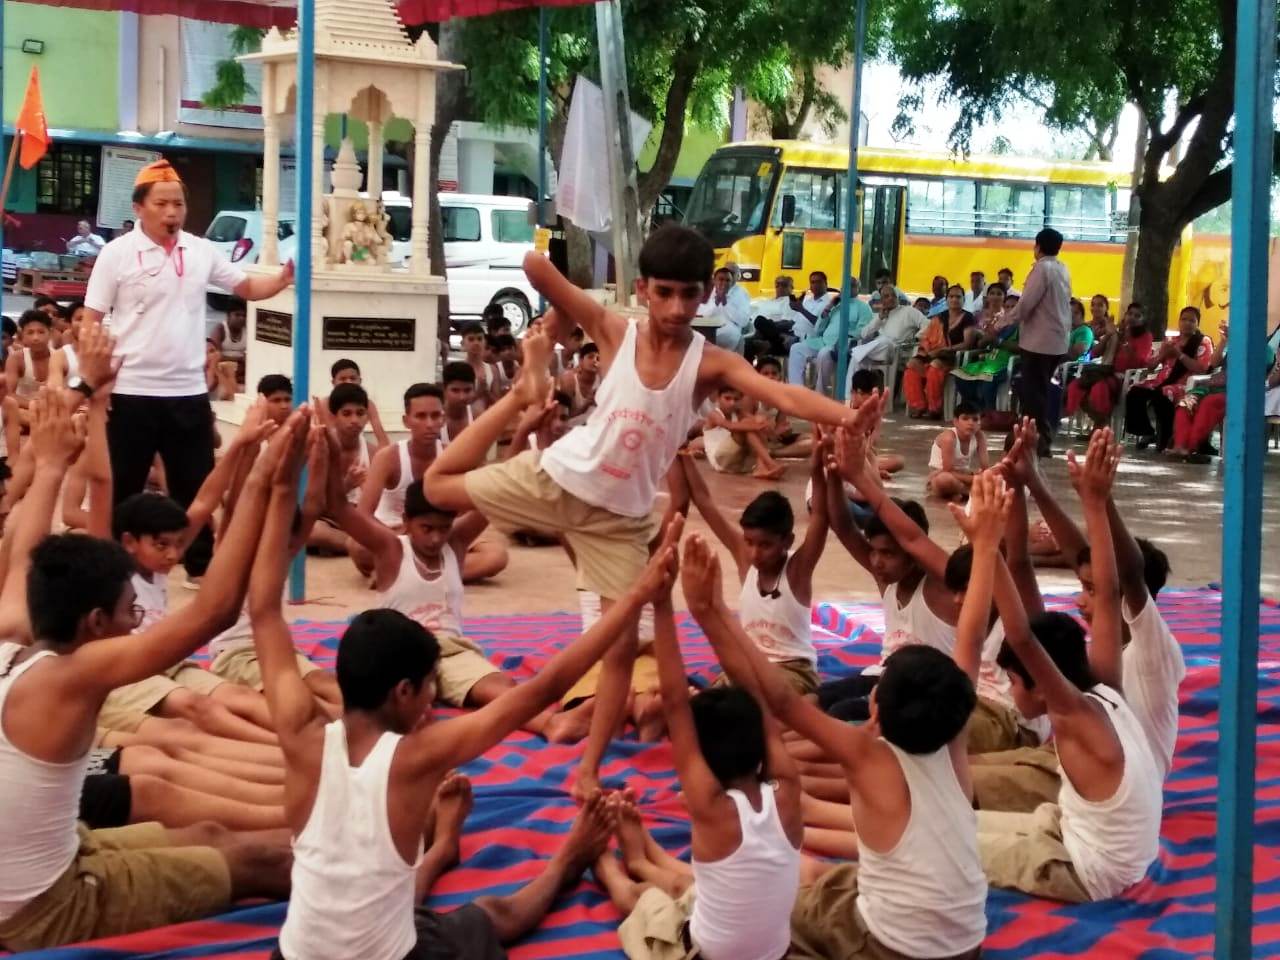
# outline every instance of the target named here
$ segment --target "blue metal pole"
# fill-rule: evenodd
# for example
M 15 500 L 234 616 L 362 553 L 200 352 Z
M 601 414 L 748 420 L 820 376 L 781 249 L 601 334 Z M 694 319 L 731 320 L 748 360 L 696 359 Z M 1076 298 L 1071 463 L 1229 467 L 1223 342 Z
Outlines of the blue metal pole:
M 849 162 L 847 173 L 841 295 L 838 311 L 839 336 L 836 349 L 837 360 L 835 390 L 836 399 L 843 402 L 846 398 L 849 357 L 849 332 L 852 307 L 853 249 L 857 211 L 857 183 L 861 84 L 865 42 L 866 0 L 858 0 L 854 40 L 855 52 L 850 117 Z
M 1232 200 L 1231 294 L 1233 327 L 1227 373 L 1227 413 L 1223 440 L 1224 474 L 1218 824 L 1216 851 L 1216 959 L 1231 960 L 1252 955 L 1253 886 L 1259 601 L 1264 435 L 1256 420 L 1263 404 L 1263 384 L 1258 375 L 1264 364 L 1268 290 L 1269 201 L 1272 171 L 1276 14 L 1274 0 L 1238 0 L 1236 29 L 1235 124 Z
M 310 398 L 310 363 L 311 329 L 313 187 L 316 173 L 314 166 L 315 62 L 315 0 L 298 0 L 298 44 L 296 110 L 296 204 L 298 237 L 295 270 L 296 303 L 293 330 L 293 387 L 295 397 Z M 293 560 L 290 576 L 290 596 L 293 603 L 305 599 L 306 583 L 305 550 L 300 550 Z

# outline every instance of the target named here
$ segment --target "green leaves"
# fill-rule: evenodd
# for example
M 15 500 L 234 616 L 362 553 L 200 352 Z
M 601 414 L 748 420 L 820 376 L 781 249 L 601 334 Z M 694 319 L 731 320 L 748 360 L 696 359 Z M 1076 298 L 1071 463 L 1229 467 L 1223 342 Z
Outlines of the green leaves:
M 209 90 L 202 94 L 202 105 L 208 109 L 223 110 L 245 103 L 251 93 L 255 92 L 247 80 L 243 67 L 233 57 L 258 51 L 266 31 L 260 29 L 240 26 L 231 31 L 229 42 L 232 56 L 216 63 L 215 85 Z

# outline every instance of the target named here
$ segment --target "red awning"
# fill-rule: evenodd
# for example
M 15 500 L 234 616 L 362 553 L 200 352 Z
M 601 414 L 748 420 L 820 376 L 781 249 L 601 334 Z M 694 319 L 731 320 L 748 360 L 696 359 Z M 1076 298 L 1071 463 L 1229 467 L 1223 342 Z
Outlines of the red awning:
M 283 28 L 291 27 L 296 19 L 296 0 L 18 0 L 45 5 L 107 11 L 120 11 L 150 15 L 172 15 L 201 20 L 264 28 L 275 26 Z M 400 17 L 407 24 L 442 21 L 454 17 L 471 17 L 536 6 L 568 6 L 586 3 L 592 0 L 399 0 Z

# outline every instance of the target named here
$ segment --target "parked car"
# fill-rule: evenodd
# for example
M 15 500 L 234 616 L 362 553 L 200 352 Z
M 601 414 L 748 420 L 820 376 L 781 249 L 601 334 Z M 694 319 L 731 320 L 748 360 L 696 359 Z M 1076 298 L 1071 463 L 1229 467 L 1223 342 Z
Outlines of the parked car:
M 479 318 L 490 303 L 500 306 L 517 336 L 529 325 L 538 296 L 524 274 L 522 264 L 525 254 L 534 249 L 534 231 L 531 201 L 521 197 L 477 195 L 446 192 L 439 195 L 443 225 L 451 327 Z M 220 211 L 205 234 L 232 262 L 246 265 L 256 263 L 261 252 L 262 211 Z M 390 219 L 389 228 L 393 243 L 389 259 L 393 266 L 404 267 L 409 261 L 412 214 L 412 199 L 395 192 L 386 192 L 381 196 Z M 281 263 L 295 256 L 297 245 L 294 215 L 281 214 L 277 230 Z M 209 287 L 209 304 L 216 311 L 225 311 L 230 291 Z

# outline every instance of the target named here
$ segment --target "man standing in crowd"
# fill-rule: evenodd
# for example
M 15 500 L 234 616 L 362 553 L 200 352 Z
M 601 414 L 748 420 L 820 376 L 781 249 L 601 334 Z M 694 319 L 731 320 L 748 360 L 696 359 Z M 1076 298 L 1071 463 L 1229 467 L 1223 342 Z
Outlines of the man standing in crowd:
M 85 301 L 90 325 L 106 316 L 123 362 L 114 388 L 108 433 L 116 503 L 143 490 L 156 453 L 164 463 L 171 496 L 185 507 L 189 505 L 214 463 L 214 428 L 205 375 L 206 288 L 212 283 L 245 300 L 265 300 L 284 290 L 294 280 L 291 262 L 274 277 L 248 277 L 205 239 L 182 231 L 187 213 L 185 185 L 171 165 L 163 159 L 141 170 L 131 199 L 140 227 L 104 245 L 90 278 Z M 189 577 L 203 576 L 213 545 L 207 529 L 191 546 L 184 561 Z
M 1022 415 L 1034 418 L 1039 429 L 1038 450 L 1041 456 L 1049 456 L 1051 443 L 1051 428 L 1046 415 L 1047 401 L 1052 377 L 1067 353 L 1071 329 L 1071 282 L 1066 266 L 1057 259 L 1064 239 L 1061 233 L 1051 228 L 1045 228 L 1036 235 L 1034 250 L 1035 262 L 1018 302 L 1006 312 L 1006 321 L 1020 323 L 1019 343 L 1020 355 L 1017 389 Z M 1003 284 L 1005 273 L 1002 269 L 1000 276 Z

